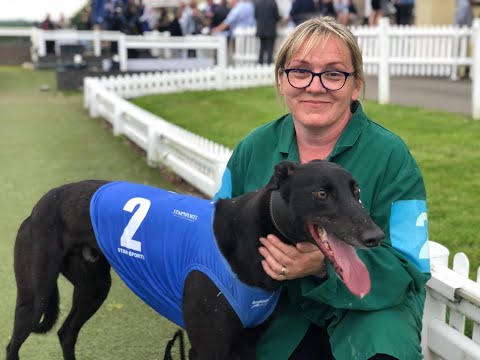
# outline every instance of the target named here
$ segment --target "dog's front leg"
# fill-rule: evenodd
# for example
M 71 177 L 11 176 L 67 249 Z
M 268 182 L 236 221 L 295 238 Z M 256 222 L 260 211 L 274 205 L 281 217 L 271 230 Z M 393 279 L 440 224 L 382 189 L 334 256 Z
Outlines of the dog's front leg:
M 248 329 L 244 329 L 237 315 L 224 296 L 211 280 L 204 273 L 197 271 L 192 271 L 188 276 L 185 283 L 183 298 L 183 311 L 187 334 L 192 348 L 190 355 L 190 360 L 205 360 L 244 359 L 242 360 L 254 359 L 254 351 L 250 351 L 253 355 L 246 355 L 244 346 L 238 346 L 244 344 L 244 337 Z

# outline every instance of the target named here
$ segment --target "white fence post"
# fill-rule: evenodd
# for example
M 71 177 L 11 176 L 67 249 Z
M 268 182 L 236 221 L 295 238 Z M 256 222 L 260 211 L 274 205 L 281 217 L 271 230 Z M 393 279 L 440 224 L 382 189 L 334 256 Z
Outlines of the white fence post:
M 148 145 L 146 153 L 147 160 L 147 164 L 151 167 L 155 167 L 158 166 L 158 155 L 157 151 L 158 143 L 159 133 L 156 128 L 157 127 L 152 126 L 148 128 Z
M 480 344 L 480 324 L 474 323 L 473 325 L 472 336 L 472 340 L 479 344 Z M 480 266 L 477 271 L 477 277 L 476 281 L 480 284 Z
M 389 62 L 389 50 L 390 46 L 389 41 L 389 17 L 382 17 L 379 22 L 379 40 L 378 44 L 379 48 L 379 54 L 378 81 L 378 98 L 380 104 L 385 104 L 389 103 L 390 97 L 390 85 Z
M 453 271 L 454 271 L 468 279 L 469 273 L 469 261 L 467 257 L 464 253 L 458 253 L 454 256 L 453 263 Z M 465 316 L 455 310 L 451 309 L 450 313 L 449 322 L 450 325 L 462 334 L 466 333 L 465 332 Z
M 31 31 L 30 39 L 31 43 L 30 52 L 30 57 L 33 62 L 38 60 L 38 28 L 32 26 Z
M 217 66 L 224 68 L 226 68 L 227 64 L 228 64 L 227 55 L 227 40 L 226 36 L 220 35 L 219 34 L 220 41 L 219 39 L 220 44 L 218 48 L 217 49 Z
M 117 48 L 118 50 L 120 70 L 123 71 L 127 71 L 128 56 L 128 52 L 126 46 L 126 35 L 124 34 L 120 34 L 118 40 L 118 44 Z
M 421 342 L 422 352 L 424 356 L 424 360 L 435 360 L 438 358 L 429 350 L 427 341 L 429 336 L 429 324 L 434 319 L 439 319 L 444 321 L 446 317 L 446 305 L 443 303 L 435 299 L 431 296 L 429 287 L 427 285 L 426 292 L 426 297 L 424 309 L 422 333 Z M 444 246 L 438 243 L 429 240 L 429 250 L 432 268 L 436 264 L 440 264 L 444 266 L 448 266 L 449 250 Z
M 472 117 L 476 120 L 480 120 L 480 19 L 476 18 L 474 21 L 472 29 L 473 49 L 473 56 L 471 70 L 473 72 L 472 83 Z
M 37 52 L 39 57 L 46 56 L 46 42 L 44 36 L 44 32 L 46 31 L 38 29 L 40 30 L 37 31 L 37 47 L 38 45 Z
M 93 39 L 94 51 L 94 55 L 98 57 L 101 56 L 101 44 L 100 31 L 97 27 L 93 32 Z

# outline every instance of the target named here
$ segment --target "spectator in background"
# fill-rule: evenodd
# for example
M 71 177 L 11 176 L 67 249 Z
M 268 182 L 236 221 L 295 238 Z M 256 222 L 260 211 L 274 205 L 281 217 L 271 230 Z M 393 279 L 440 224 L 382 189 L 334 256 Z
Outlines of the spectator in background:
M 370 26 L 374 26 L 378 25 L 379 18 L 380 19 L 383 15 L 383 7 L 382 0 L 371 0 L 371 14 L 370 14 L 368 22 Z
M 473 1 L 471 0 L 456 0 L 456 8 L 454 21 L 454 25 L 461 26 L 466 26 L 470 27 L 472 24 L 472 20 L 473 16 L 472 7 Z
M 293 0 L 293 1 L 289 16 L 292 21 L 293 21 L 296 26 L 303 22 L 315 16 L 317 12 L 314 0 Z
M 259 64 L 264 64 L 265 59 L 267 64 L 273 63 L 273 50 L 277 32 L 277 23 L 280 19 L 278 7 L 275 0 L 257 0 L 255 4 L 255 19 L 257 24 L 256 31 L 256 36 L 260 38 Z
M 200 11 L 196 2 L 192 0 L 190 3 L 190 5 L 192 12 L 192 34 L 196 35 L 197 34 L 201 34 L 204 26 L 204 22 L 203 17 Z
M 182 30 L 179 19 L 180 19 L 182 14 L 182 8 L 178 8 L 174 10 L 174 17 L 172 21 L 169 24 L 167 31 L 169 31 L 171 36 L 181 36 L 183 35 Z
M 181 10 L 181 15 L 178 21 L 179 21 L 182 31 L 183 36 L 191 34 L 193 30 L 193 26 L 192 11 L 191 7 L 184 2 L 182 1 L 179 6 L 180 12 Z
M 55 26 L 51 19 L 51 15 L 48 13 L 47 13 L 45 18 L 42 22 L 41 24 L 41 28 L 44 30 L 54 30 L 55 28 Z
M 140 3 L 138 6 L 135 2 L 135 0 L 129 0 L 126 5 L 124 17 L 125 17 L 125 27 L 123 32 L 129 35 L 142 35 L 142 27 L 141 23 L 140 18 L 143 13 L 143 5 Z
M 144 5 L 143 9 L 143 13 L 141 14 L 140 19 L 139 18 L 142 28 L 142 32 L 146 32 L 157 29 L 158 25 L 159 15 L 159 13 L 149 5 Z M 140 11 L 142 9 L 139 9 L 139 13 Z
M 56 24 L 56 28 L 59 29 L 63 29 L 68 28 L 69 24 L 68 25 L 68 21 L 65 17 L 63 13 L 60 13 L 60 15 L 59 19 Z
M 333 3 L 335 11 L 336 16 L 335 17 L 337 21 L 338 22 L 343 25 L 348 25 L 349 23 L 349 0 L 334 0 L 334 3 Z
M 256 22 L 254 12 L 254 3 L 250 0 L 232 0 L 232 7 L 224 21 L 220 24 L 212 29 L 212 33 L 214 34 L 219 32 L 228 30 L 230 37 L 234 36 L 234 32 L 237 27 L 251 27 L 256 26 Z
M 395 0 L 395 5 L 396 11 L 395 16 L 397 26 L 398 25 L 411 25 L 412 21 L 415 0 Z
M 334 18 L 336 17 L 336 13 L 333 0 L 324 0 L 322 8 L 322 15 L 325 16 L 329 16 Z
M 205 9 L 203 12 L 203 17 L 207 26 L 210 28 L 212 27 L 211 25 L 213 17 L 214 17 L 215 11 L 218 6 L 214 1 L 215 0 L 207 0 L 206 4 Z
M 358 12 L 357 7 L 354 1 L 353 0 L 349 0 L 348 3 L 349 21 L 350 26 L 352 24 L 357 20 Z
M 211 29 L 221 24 L 226 18 L 230 10 L 230 7 L 228 7 L 227 0 L 221 0 L 219 4 L 217 4 L 214 10 L 213 16 L 210 23 L 209 27 Z
M 157 22 L 157 27 L 156 29 L 160 32 L 169 31 L 169 27 L 171 23 L 167 9 L 165 7 L 161 7 L 160 9 L 159 7 L 159 14 Z
M 46 30 L 54 30 L 55 26 L 53 22 L 51 21 L 51 17 L 49 13 L 47 13 L 45 18 L 40 25 L 41 29 Z M 49 54 L 54 54 L 55 52 L 55 42 L 50 40 L 46 42 L 46 53 Z
M 92 26 L 91 19 L 91 13 L 89 9 L 83 9 L 80 14 L 76 16 L 72 19 L 72 22 L 74 26 L 77 30 L 91 30 Z

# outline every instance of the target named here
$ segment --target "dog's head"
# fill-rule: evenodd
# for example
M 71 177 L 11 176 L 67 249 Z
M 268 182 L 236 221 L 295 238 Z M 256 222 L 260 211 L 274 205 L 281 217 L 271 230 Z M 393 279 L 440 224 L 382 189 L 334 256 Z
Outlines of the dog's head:
M 307 241 L 316 244 L 332 264 L 338 275 L 353 294 L 362 297 L 370 291 L 370 279 L 367 269 L 356 253 L 355 248 L 369 248 L 377 246 L 384 237 L 384 233 L 372 220 L 361 205 L 359 186 L 350 173 L 339 165 L 326 161 L 315 160 L 306 164 L 299 165 L 293 162 L 283 161 L 276 166 L 274 173 L 267 187 L 271 191 L 270 204 L 270 210 L 272 221 L 277 229 L 285 238 L 294 243 Z

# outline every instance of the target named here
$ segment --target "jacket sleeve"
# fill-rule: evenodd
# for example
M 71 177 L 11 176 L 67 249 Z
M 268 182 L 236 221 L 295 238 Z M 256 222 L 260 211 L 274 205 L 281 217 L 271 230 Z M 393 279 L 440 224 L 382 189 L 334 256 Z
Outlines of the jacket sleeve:
M 221 185 L 219 190 L 214 196 L 214 201 L 224 198 L 230 198 L 244 194 L 244 177 L 242 169 L 240 165 L 241 161 L 240 151 L 239 149 L 242 143 L 240 143 L 235 149 L 232 154 L 223 173 Z
M 369 311 L 383 309 L 402 303 L 412 293 L 423 304 L 425 293 L 425 285 L 430 276 L 428 252 L 424 246 L 428 246 L 427 232 L 426 218 L 426 191 L 421 173 L 409 151 L 394 151 L 387 162 L 382 175 L 371 181 L 377 189 L 372 190 L 373 197 L 369 201 L 371 218 L 384 230 L 385 238 L 381 245 L 373 249 L 356 251 L 365 264 L 369 272 L 371 280 L 371 292 L 362 299 L 353 296 L 336 274 L 331 265 L 327 263 L 328 277 L 323 281 L 313 277 L 305 278 L 295 282 L 289 282 L 288 287 L 290 300 L 305 309 L 319 309 L 318 303 L 322 303 L 337 309 L 364 310 Z

